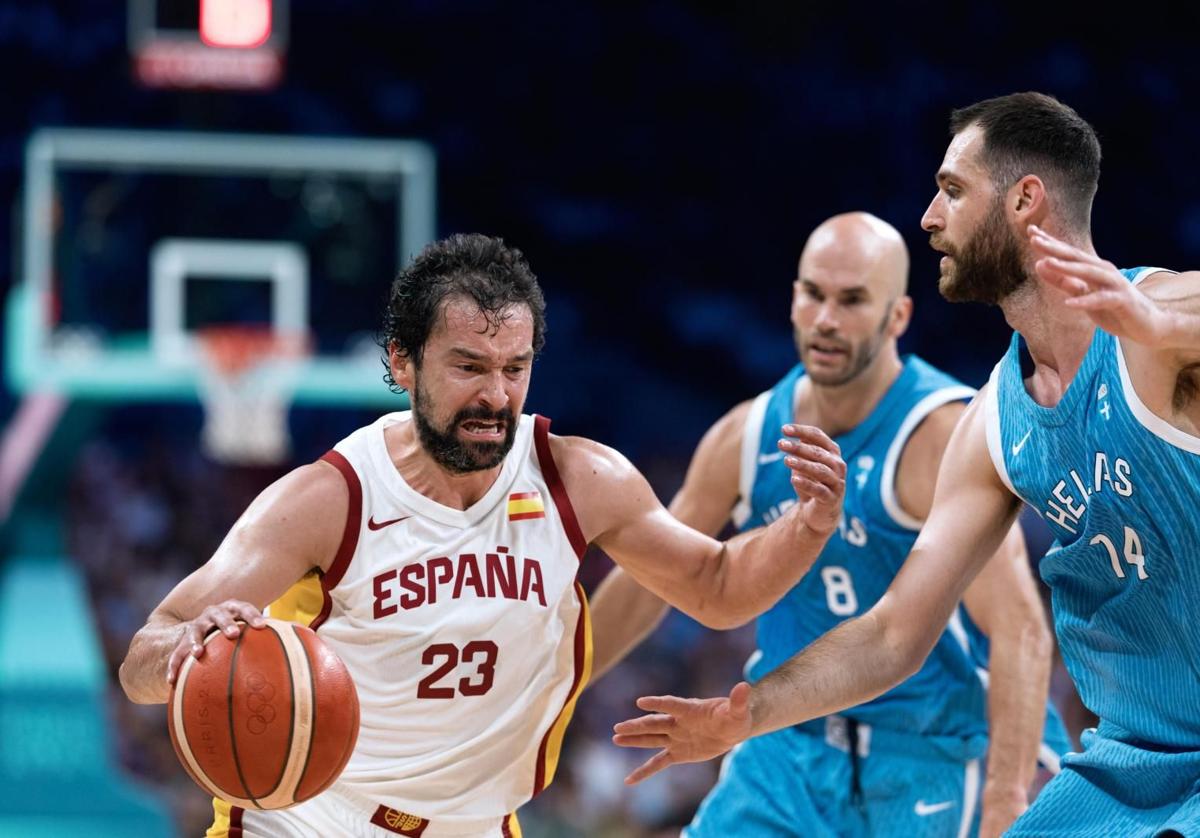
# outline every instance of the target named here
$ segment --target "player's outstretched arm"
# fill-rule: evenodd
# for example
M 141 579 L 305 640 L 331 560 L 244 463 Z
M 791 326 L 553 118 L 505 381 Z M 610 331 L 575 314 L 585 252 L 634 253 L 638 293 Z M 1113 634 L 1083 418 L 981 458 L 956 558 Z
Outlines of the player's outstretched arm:
M 962 600 L 973 622 L 988 636 L 990 642 L 988 703 L 989 746 L 980 830 L 982 838 L 1002 835 L 1028 806 L 1028 794 L 1036 772 L 1038 753 L 1043 734 L 1053 645 L 1019 525 L 1014 525 L 1001 547 L 967 589 Z
M 643 697 L 637 701 L 638 707 L 653 714 L 617 724 L 613 741 L 620 746 L 652 749 L 659 749 L 657 753 L 626 777 L 626 784 L 633 785 L 675 763 L 703 761 L 726 752 L 755 733 L 750 707 L 751 686 L 743 681 L 735 685 L 727 697 L 707 699 L 687 699 L 670 696 Z
M 710 428 L 699 444 L 688 468 L 683 484 L 667 508 L 677 520 L 707 535 L 715 536 L 725 527 L 739 494 L 739 471 L 741 442 L 747 414 L 752 402 L 746 401 L 729 411 Z M 666 602 L 642 586 L 620 567 L 615 567 L 592 595 L 591 608 L 594 642 L 593 682 L 618 663 L 656 628 L 669 609 Z
M 336 553 L 344 527 L 349 501 L 345 482 L 332 465 L 320 462 L 298 468 L 271 485 L 250 504 L 209 561 L 179 583 L 151 613 L 145 626 L 136 633 L 120 669 L 120 680 L 127 696 L 136 703 L 161 703 L 167 700 L 171 682 L 189 653 L 197 658 L 203 654 L 202 640 L 214 627 L 235 638 L 240 631 L 239 620 L 255 626 L 261 618 L 261 610 L 314 567 L 325 568 Z
M 638 707 L 658 712 L 616 725 L 616 744 L 662 749 L 650 762 L 630 776 L 636 781 L 672 763 L 703 761 L 723 753 L 749 736 L 762 734 L 867 701 L 914 673 L 932 648 L 969 583 L 998 548 L 1015 519 L 1017 503 L 997 476 L 987 451 L 982 399 L 977 398 L 955 430 L 939 473 L 932 513 L 899 574 L 880 601 L 863 616 L 845 622 L 800 652 L 749 690 L 750 723 L 734 725 L 733 697 L 707 700 L 641 699 Z
M 1113 264 L 1057 238 L 1038 227 L 1032 225 L 1029 230 L 1030 242 L 1039 257 L 1035 264 L 1036 273 L 1041 280 L 1065 293 L 1067 306 L 1087 313 L 1100 328 L 1152 350 L 1176 354 L 1179 367 L 1200 362 L 1200 272 L 1156 274 L 1137 286 L 1130 283 Z
M 780 443 L 800 501 L 772 525 L 745 533 L 723 544 L 677 521 L 659 502 L 643 476 L 620 453 L 587 439 L 551 437 L 569 494 L 577 500 L 577 515 L 586 540 L 596 543 L 643 586 L 706 625 L 717 629 L 740 625 L 773 605 L 810 567 L 839 521 L 846 469 L 833 442 L 817 428 L 788 426 L 791 435 Z

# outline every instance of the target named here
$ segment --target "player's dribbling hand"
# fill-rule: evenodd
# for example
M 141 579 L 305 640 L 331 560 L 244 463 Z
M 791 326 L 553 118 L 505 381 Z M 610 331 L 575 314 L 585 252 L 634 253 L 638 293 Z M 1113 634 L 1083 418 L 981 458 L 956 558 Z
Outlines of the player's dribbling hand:
M 783 427 L 784 439 L 779 440 L 778 447 L 785 455 L 784 462 L 792 471 L 791 484 L 798 497 L 802 517 L 807 527 L 821 535 L 828 535 L 836 528 L 841 517 L 847 466 L 840 456 L 840 448 L 831 438 L 818 428 L 804 425 L 788 424 Z
M 219 604 L 206 607 L 196 618 L 183 624 L 183 635 L 168 659 L 167 670 L 167 683 L 173 684 L 188 654 L 199 659 L 204 653 L 204 638 L 216 627 L 227 637 L 234 640 L 241 632 L 240 621 L 258 629 L 266 625 L 260 609 L 249 603 L 236 600 L 227 600 Z
M 749 704 L 751 689 L 748 683 L 742 682 L 734 687 L 728 697 L 708 699 L 685 699 L 672 696 L 642 697 L 637 702 L 638 707 L 653 714 L 619 723 L 614 726 L 613 742 L 619 746 L 662 749 L 625 778 L 627 784 L 636 784 L 672 764 L 704 761 L 722 754 L 751 736 L 752 726 Z
M 1065 305 L 1086 312 L 1097 326 L 1114 335 L 1148 346 L 1156 347 L 1169 328 L 1169 314 L 1153 300 L 1131 283 L 1113 264 L 1053 236 L 1035 225 L 1030 225 L 1028 232 L 1036 257 L 1035 272 L 1041 281 L 1067 294 Z

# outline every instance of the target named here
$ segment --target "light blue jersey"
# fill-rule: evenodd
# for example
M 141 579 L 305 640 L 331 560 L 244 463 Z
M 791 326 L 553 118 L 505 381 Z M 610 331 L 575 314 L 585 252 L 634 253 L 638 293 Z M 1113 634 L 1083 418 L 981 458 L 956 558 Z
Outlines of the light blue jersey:
M 1056 537 L 1056 545 L 1039 564 L 1042 578 L 1051 586 L 1055 628 L 1063 658 L 1085 705 L 1102 719 L 1097 730 L 1084 735 L 1085 753 L 1064 758 L 1063 771 L 1043 792 L 1029 812 L 1014 825 L 1012 835 L 1153 835 L 1168 827 L 1189 836 L 1200 832 L 1200 622 L 1200 439 L 1176 429 L 1150 412 L 1137 396 L 1117 338 L 1097 328 L 1084 360 L 1058 405 L 1040 407 L 1027 392 L 1021 365 L 1028 354 L 1018 333 L 992 376 L 986 401 L 988 447 L 1000 478 L 1044 519 Z M 1159 269 L 1132 269 L 1121 272 L 1135 282 Z
M 1039 564 L 1042 577 L 1051 586 L 1055 626 L 1063 658 L 1085 705 L 1101 718 L 1118 725 L 1140 740 L 1168 747 L 1200 749 L 1200 472 L 1200 440 L 1168 425 L 1144 407 L 1131 384 L 1116 338 L 1097 328 L 1087 354 L 1059 404 L 1051 409 L 1038 405 L 1026 391 L 1021 368 L 1024 341 L 1015 333 L 1010 349 L 993 374 L 988 402 L 988 444 L 998 472 L 1010 489 L 1038 512 L 1054 533 L 1056 545 Z M 1127 270 L 1125 275 L 1133 280 L 1139 271 Z
M 848 469 L 842 522 L 804 578 L 756 622 L 759 656 L 750 667 L 749 678 L 755 682 L 843 621 L 866 612 L 882 597 L 910 552 L 921 524 L 899 506 L 895 493 L 895 476 L 900 456 L 914 428 L 934 410 L 950 402 L 970 399 L 975 392 L 916 357 L 907 357 L 902 372 L 872 412 L 856 428 L 835 438 Z M 876 699 L 842 713 L 846 717 L 878 727 L 920 734 L 950 736 L 964 741 L 963 759 L 980 755 L 986 747 L 986 695 L 961 617 L 958 612 L 917 674 Z M 735 512 L 735 523 L 744 530 L 769 524 L 796 501 L 788 470 L 776 446 L 783 424 L 794 422 L 797 387 L 804 374 L 800 364 L 752 405 L 743 446 L 742 503 Z
M 720 779 L 685 832 L 686 838 L 783 836 L 962 837 L 976 833 L 987 735 L 986 640 L 960 606 L 919 673 L 879 698 L 838 715 L 814 720 L 746 741 L 729 756 Z M 913 431 L 939 406 L 972 398 L 974 391 L 915 357 L 907 357 L 900 375 L 874 409 L 856 428 L 836 438 L 848 467 L 843 520 L 804 579 L 757 621 L 758 651 L 748 667 L 748 677 L 755 682 L 841 622 L 868 611 L 884 593 L 908 555 L 922 523 L 901 509 L 894 490 L 899 459 Z M 747 419 L 742 446 L 740 501 L 733 520 L 743 530 L 769 524 L 796 502 L 789 472 L 776 445 L 782 425 L 793 422 L 803 367 L 797 364 L 774 388 L 755 399 Z M 1069 744 L 1059 718 L 1050 710 L 1042 759 L 1053 771 Z

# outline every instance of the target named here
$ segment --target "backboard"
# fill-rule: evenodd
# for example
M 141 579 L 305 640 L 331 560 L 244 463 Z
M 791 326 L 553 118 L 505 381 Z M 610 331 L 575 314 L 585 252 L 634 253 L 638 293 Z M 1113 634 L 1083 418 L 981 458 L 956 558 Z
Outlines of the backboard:
M 46 129 L 33 134 L 26 148 L 21 269 L 5 311 L 6 376 L 13 389 L 114 401 L 195 400 L 201 363 L 194 336 L 196 329 L 225 324 L 268 326 L 276 332 L 308 331 L 314 353 L 309 359 L 287 362 L 296 403 L 355 406 L 397 404 L 382 378 L 381 353 L 375 341 L 391 279 L 435 234 L 435 161 L 429 146 L 409 141 L 108 130 Z

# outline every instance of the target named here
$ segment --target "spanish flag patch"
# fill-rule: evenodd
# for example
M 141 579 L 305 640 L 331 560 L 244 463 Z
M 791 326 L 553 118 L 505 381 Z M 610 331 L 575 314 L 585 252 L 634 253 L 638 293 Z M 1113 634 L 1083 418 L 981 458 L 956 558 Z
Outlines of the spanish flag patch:
M 539 491 L 511 493 L 508 500 L 508 521 L 515 521 L 545 517 L 545 507 Z

